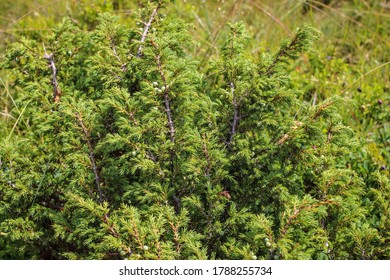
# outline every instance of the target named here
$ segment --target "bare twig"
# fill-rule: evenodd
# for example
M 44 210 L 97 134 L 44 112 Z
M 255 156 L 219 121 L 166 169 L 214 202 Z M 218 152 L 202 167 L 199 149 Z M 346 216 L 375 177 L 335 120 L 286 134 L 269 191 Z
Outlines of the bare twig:
M 202 143 L 203 151 L 205 155 L 207 162 L 207 164 L 205 174 L 208 177 L 210 177 L 211 172 L 212 168 L 211 160 L 210 158 L 210 154 L 207 148 L 207 144 L 206 146 L 207 140 L 205 135 L 202 135 Z
M 167 115 L 169 130 L 171 143 L 175 141 L 175 130 L 172 116 L 170 106 L 170 99 L 168 93 L 165 93 L 164 96 L 165 110 Z
M 171 143 L 175 141 L 175 131 L 173 119 L 171 111 L 171 107 L 169 94 L 170 90 L 169 91 L 169 86 L 167 83 L 165 75 L 162 68 L 161 59 L 160 55 L 156 55 L 156 61 L 159 73 L 164 85 L 164 99 L 165 109 L 168 121 L 168 125 L 169 129 Z M 157 44 L 156 46 L 154 42 L 151 43 L 157 48 Z
M 315 106 L 317 101 L 317 92 L 315 92 L 313 97 L 313 101 L 312 106 Z
M 48 54 L 47 53 L 45 48 L 43 45 L 45 51 L 44 58 L 48 60 L 49 64 L 50 69 L 51 67 L 52 75 L 53 94 L 53 98 L 54 102 L 58 103 L 60 100 L 61 93 L 58 87 L 57 76 L 57 69 L 54 62 L 54 53 Z
M 333 132 L 332 130 L 333 126 L 332 121 L 327 131 L 327 143 L 329 143 L 332 138 L 332 132 Z
M 234 109 L 233 116 L 233 120 L 231 126 L 231 128 L 229 134 L 229 139 L 227 143 L 227 146 L 230 147 L 232 143 L 237 130 L 238 122 L 240 118 L 239 115 L 239 105 L 237 100 L 235 96 L 234 97 L 235 91 L 235 86 L 232 81 L 230 84 L 231 89 L 231 93 L 233 97 L 233 111 Z
M 84 140 L 86 141 L 89 151 L 89 156 L 92 166 L 93 172 L 94 172 L 96 187 L 97 185 L 97 189 L 99 196 L 99 203 L 103 205 L 103 198 L 101 189 L 100 184 L 100 179 L 99 172 L 97 167 L 94 153 L 92 145 L 90 141 L 90 133 L 85 126 L 82 118 L 82 114 L 80 113 L 76 113 L 76 117 L 82 130 L 84 134 Z
M 115 57 L 120 64 L 121 66 L 122 71 L 125 72 L 126 72 L 127 68 L 125 63 L 123 63 L 118 54 L 116 48 L 115 43 L 114 45 L 113 41 L 111 37 L 111 48 Z
M 140 45 L 137 53 L 137 57 L 141 57 L 142 55 L 143 44 L 145 41 L 150 28 L 152 23 L 156 16 L 160 7 L 160 3 L 158 3 L 158 4 L 154 10 L 153 11 L 148 22 L 146 23 L 144 28 L 140 42 Z

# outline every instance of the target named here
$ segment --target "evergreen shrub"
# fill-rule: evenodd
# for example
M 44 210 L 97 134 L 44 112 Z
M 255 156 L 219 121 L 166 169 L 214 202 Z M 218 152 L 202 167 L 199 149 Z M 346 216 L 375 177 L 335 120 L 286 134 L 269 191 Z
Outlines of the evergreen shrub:
M 342 124 L 338 111 L 344 102 L 335 96 L 314 106 L 298 100 L 299 88 L 290 81 L 290 64 L 304 52 L 310 51 L 320 32 L 308 26 L 299 27 L 292 39 L 284 42 L 275 54 L 265 53 L 256 54 L 245 52 L 245 46 L 251 38 L 241 22 L 229 25 L 227 39 L 207 69 L 199 69 L 196 58 L 187 55 L 194 43 L 187 32 L 189 25 L 177 18 L 164 16 L 162 12 L 169 0 L 143 2 L 136 19 L 138 28 L 130 29 L 110 14 L 101 14 L 98 26 L 90 31 L 81 30 L 71 19 L 64 19 L 42 45 L 34 40 L 24 39 L 10 47 L 2 65 L 11 75 L 14 101 L 13 114 L 18 117 L 0 144 L 0 258 L 7 259 L 332 259 L 389 258 L 388 207 L 389 181 L 379 174 L 372 179 L 376 187 L 368 190 L 358 175 L 349 168 L 348 155 L 356 143 L 352 130 Z

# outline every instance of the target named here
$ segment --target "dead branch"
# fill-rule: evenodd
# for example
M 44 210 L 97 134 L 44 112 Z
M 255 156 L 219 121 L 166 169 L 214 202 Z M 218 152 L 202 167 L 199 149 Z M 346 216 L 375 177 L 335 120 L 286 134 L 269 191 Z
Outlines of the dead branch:
M 45 51 L 44 58 L 48 60 L 49 64 L 50 69 L 51 67 L 52 76 L 53 94 L 53 99 L 55 103 L 58 103 L 60 100 L 61 93 L 58 87 L 57 76 L 57 69 L 54 62 L 54 55 L 53 53 L 49 54 L 48 55 L 45 48 Z

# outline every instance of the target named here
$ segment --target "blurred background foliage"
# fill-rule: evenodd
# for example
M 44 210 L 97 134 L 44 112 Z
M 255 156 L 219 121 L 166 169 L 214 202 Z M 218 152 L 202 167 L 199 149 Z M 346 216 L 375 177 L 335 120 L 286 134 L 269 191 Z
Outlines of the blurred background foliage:
M 281 41 L 292 36 L 297 27 L 307 23 L 323 32 L 315 53 L 301 57 L 292 69 L 293 82 L 301 88 L 301 101 L 315 104 L 330 96 L 339 95 L 347 100 L 342 111 L 344 123 L 352 127 L 360 141 L 360 149 L 351 155 L 352 168 L 356 170 L 368 184 L 377 171 L 388 177 L 390 156 L 389 146 L 390 140 L 390 82 L 389 68 L 390 48 L 389 34 L 390 30 L 390 2 L 386 0 L 263 0 L 178 0 L 165 12 L 176 14 L 192 25 L 191 32 L 198 44 L 187 51 L 200 61 L 199 67 L 207 70 L 209 63 L 218 52 L 217 46 L 225 39 L 226 32 L 221 32 L 229 22 L 244 21 L 253 37 L 248 47 L 253 52 L 275 51 Z M 97 23 L 97 15 L 108 10 L 121 16 L 122 21 L 131 27 L 137 8 L 143 1 L 129 0 L 0 0 L 0 50 L 3 57 L 8 45 L 25 37 L 42 40 L 64 16 L 68 16 L 83 29 L 92 29 Z M 14 81 L 0 68 L 0 137 L 7 137 L 16 122 L 17 117 L 10 114 L 13 104 L 13 99 L 9 87 Z

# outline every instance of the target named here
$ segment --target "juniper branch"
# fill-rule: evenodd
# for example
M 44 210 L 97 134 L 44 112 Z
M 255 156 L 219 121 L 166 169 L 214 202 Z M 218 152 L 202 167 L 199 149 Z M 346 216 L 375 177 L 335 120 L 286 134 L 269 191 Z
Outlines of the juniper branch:
M 96 186 L 97 186 L 97 190 L 99 195 L 99 203 L 102 204 L 103 202 L 103 198 L 101 189 L 100 184 L 100 177 L 99 172 L 97 167 L 94 153 L 92 145 L 90 141 L 90 134 L 84 124 L 81 113 L 76 113 L 76 117 L 83 132 L 84 136 L 85 137 L 83 137 L 87 144 L 89 152 L 89 157 L 92 165 L 92 169 L 94 173 Z
M 298 39 L 298 34 L 296 34 L 290 43 L 286 48 L 281 48 L 275 56 L 273 61 L 271 65 L 267 68 L 266 72 L 265 72 L 268 77 L 272 76 L 274 72 L 274 69 L 277 63 L 279 63 L 284 56 L 288 53 L 294 50 L 296 45 L 297 45 Z
M 108 227 L 108 229 L 111 235 L 117 238 L 120 238 L 120 235 L 119 234 L 112 225 L 109 220 L 108 214 L 106 213 L 105 213 L 102 220 Z
M 115 228 L 112 222 L 110 221 L 109 216 L 106 212 L 103 216 L 102 221 L 103 223 L 107 225 L 107 228 L 110 234 L 116 238 L 120 240 L 121 238 L 120 234 Z M 121 245 L 121 249 L 125 252 L 126 252 L 130 255 L 134 254 L 130 246 Z
M 235 96 L 234 97 L 235 91 L 235 86 L 232 81 L 231 83 L 230 81 L 231 93 L 233 96 L 233 120 L 231 126 L 231 128 L 229 134 L 229 139 L 227 143 L 228 148 L 230 147 L 232 143 L 237 130 L 238 122 L 240 117 L 239 116 L 239 105 L 237 100 Z
M 169 131 L 171 143 L 175 143 L 175 129 L 172 114 L 171 108 L 170 93 L 170 88 L 167 81 L 166 76 L 163 70 L 160 53 L 155 56 L 158 71 L 164 86 L 163 94 L 164 100 L 165 109 L 168 122 Z M 171 158 L 171 180 L 170 185 L 173 186 L 175 176 L 174 172 L 175 166 L 174 167 L 175 157 L 175 152 L 174 148 L 170 150 Z M 181 203 L 179 195 L 174 195 L 173 197 L 175 204 L 175 209 L 176 213 L 179 213 Z M 158 46 L 152 39 L 151 43 L 154 48 L 158 51 Z
M 286 224 L 282 229 L 281 232 L 281 236 L 284 236 L 289 228 L 292 224 L 294 220 L 298 217 L 301 212 L 305 210 L 309 211 L 313 209 L 315 209 L 323 205 L 326 205 L 337 204 L 337 202 L 330 200 L 324 200 L 326 201 L 321 201 L 317 203 L 314 203 L 310 205 L 304 205 L 294 210 L 294 212 L 289 218 Z
M 145 41 L 150 28 L 153 21 L 157 15 L 158 11 L 161 6 L 160 1 L 153 11 L 149 19 L 149 20 L 145 25 L 140 42 L 140 46 L 139 46 L 137 54 L 137 57 L 141 57 L 142 55 L 143 44 Z
M 125 63 L 123 63 L 119 56 L 119 54 L 117 52 L 116 47 L 112 39 L 113 38 L 109 38 L 111 39 L 111 48 L 115 57 L 120 64 L 121 66 L 122 71 L 125 72 L 126 72 L 127 68 Z
M 314 40 L 317 40 L 321 34 L 315 29 L 307 26 L 303 26 L 303 27 L 299 29 L 289 44 L 281 47 L 274 57 L 273 61 L 270 66 L 266 69 L 265 73 L 268 77 L 272 76 L 275 72 L 276 65 L 280 63 L 287 62 L 287 59 L 296 59 L 302 52 L 310 50 L 310 48 Z
M 171 142 L 175 142 L 175 130 L 174 125 L 171 108 L 171 104 L 169 95 L 170 89 L 169 91 L 169 86 L 167 82 L 166 77 L 164 73 L 162 67 L 160 54 L 156 56 L 156 61 L 159 73 L 164 85 L 164 92 L 163 90 L 164 96 L 164 101 L 165 109 L 168 121 L 168 123 L 170 138 Z M 157 48 L 157 44 L 156 46 L 154 42 L 151 43 Z
M 205 155 L 207 162 L 207 166 L 205 171 L 205 175 L 208 177 L 210 177 L 212 166 L 209 151 L 208 151 L 206 142 L 207 140 L 205 136 L 206 135 L 202 135 L 202 145 L 203 151 Z

